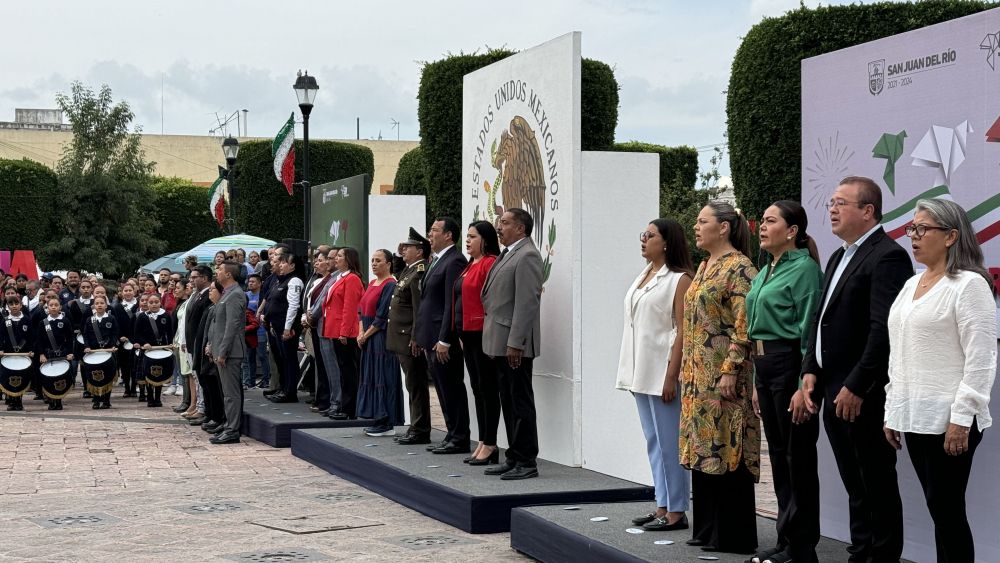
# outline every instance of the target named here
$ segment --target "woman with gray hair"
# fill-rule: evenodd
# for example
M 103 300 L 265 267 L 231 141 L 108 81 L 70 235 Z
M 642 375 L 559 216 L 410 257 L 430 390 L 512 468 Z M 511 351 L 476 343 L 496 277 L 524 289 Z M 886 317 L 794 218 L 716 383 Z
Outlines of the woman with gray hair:
M 888 328 L 890 341 L 889 382 L 886 386 L 885 435 L 890 444 L 898 450 L 905 435 L 908 453 L 924 492 L 926 502 L 935 526 L 937 562 L 975 561 L 973 538 L 966 515 L 965 498 L 974 453 L 991 421 L 988 402 L 996 371 L 996 309 L 994 283 L 984 265 L 983 255 L 965 211 L 950 200 L 929 199 L 917 201 L 913 223 L 906 227 L 915 259 L 927 269 L 908 280 L 890 309 Z

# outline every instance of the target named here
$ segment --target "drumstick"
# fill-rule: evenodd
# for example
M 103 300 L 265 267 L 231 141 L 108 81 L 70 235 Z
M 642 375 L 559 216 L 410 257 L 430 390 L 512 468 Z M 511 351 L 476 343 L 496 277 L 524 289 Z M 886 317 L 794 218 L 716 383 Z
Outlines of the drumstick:
M 9 352 L 2 354 L 5 356 L 20 356 L 27 357 L 31 356 L 31 352 Z
M 149 350 L 171 350 L 175 349 L 175 345 L 171 344 L 170 345 L 166 345 L 150 346 Z
M 100 349 L 90 349 L 90 353 L 101 352 L 113 352 L 116 350 L 113 348 L 102 348 Z

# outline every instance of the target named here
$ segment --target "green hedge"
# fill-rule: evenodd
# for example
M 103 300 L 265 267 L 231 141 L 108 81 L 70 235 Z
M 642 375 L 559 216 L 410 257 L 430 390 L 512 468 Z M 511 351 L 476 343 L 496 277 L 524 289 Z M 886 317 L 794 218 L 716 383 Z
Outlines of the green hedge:
M 764 19 L 747 33 L 733 60 L 727 99 L 727 108 L 730 164 L 736 195 L 743 211 L 750 217 L 758 217 L 774 200 L 785 199 L 799 200 L 801 191 L 801 106 L 800 63 L 803 59 L 990 9 L 999 5 L 993 2 L 928 0 L 914 4 L 886 3 L 824 7 L 814 9 L 802 8 L 788 12 L 783 17 Z
M 429 189 L 429 182 L 422 148 L 418 146 L 404 154 L 400 160 L 394 180 L 394 187 L 391 194 L 400 195 L 420 195 L 427 196 Z M 428 205 L 426 209 L 428 229 L 433 219 L 431 209 Z
M 23 249 L 38 252 L 48 240 L 53 222 L 54 205 L 58 198 L 58 180 L 54 171 L 42 164 L 25 159 L 21 160 L 0 159 L 0 199 L 6 212 L 0 219 L 0 250 L 10 250 Z
M 636 141 L 631 141 L 623 143 L 614 143 L 612 150 L 622 152 L 633 152 L 656 153 L 660 156 L 659 162 L 661 191 L 669 185 L 677 184 L 694 188 L 697 180 L 698 168 L 698 151 L 693 147 L 687 146 L 669 147 L 661 145 Z
M 418 95 L 418 120 L 428 183 L 428 217 L 443 216 L 461 217 L 462 103 L 464 75 L 503 59 L 515 53 L 508 50 L 492 50 L 482 55 L 460 54 L 424 65 Z M 609 66 L 599 61 L 584 59 L 581 66 L 581 129 L 583 150 L 610 150 L 613 144 L 618 115 L 618 85 Z
M 172 177 L 156 177 L 151 185 L 156 195 L 156 215 L 160 222 L 155 234 L 156 238 L 166 242 L 166 253 L 186 251 L 209 239 L 224 234 L 209 211 L 209 188 L 195 185 L 187 179 Z
M 241 143 L 235 170 L 233 186 L 236 190 L 234 208 L 237 230 L 252 235 L 277 240 L 288 238 L 301 239 L 303 234 L 303 205 L 302 190 L 296 185 L 293 189 L 293 195 L 289 196 L 285 188 L 274 175 L 270 140 L 262 141 L 248 141 Z M 372 150 L 362 145 L 331 141 L 310 141 L 310 182 L 313 186 L 335 180 L 362 174 L 374 175 L 374 156 Z M 302 140 L 296 140 L 294 146 L 296 155 L 295 168 L 295 182 L 301 181 L 303 149 Z

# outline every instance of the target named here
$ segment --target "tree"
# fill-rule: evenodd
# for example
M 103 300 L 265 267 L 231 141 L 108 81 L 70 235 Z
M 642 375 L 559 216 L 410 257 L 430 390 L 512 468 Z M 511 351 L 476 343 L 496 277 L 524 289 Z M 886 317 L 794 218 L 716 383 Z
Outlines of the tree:
M 133 271 L 141 264 L 158 256 L 165 244 L 154 236 L 160 224 L 155 215 L 155 193 L 151 187 L 154 163 L 146 161 L 140 142 L 139 128 L 128 132 L 134 115 L 126 101 L 114 103 L 111 90 L 106 84 L 96 93 L 79 82 L 73 82 L 69 95 L 61 93 L 56 96 L 56 102 L 70 121 L 73 139 L 65 149 L 56 169 L 60 187 L 54 232 L 41 253 L 47 268 L 81 267 L 113 276 Z

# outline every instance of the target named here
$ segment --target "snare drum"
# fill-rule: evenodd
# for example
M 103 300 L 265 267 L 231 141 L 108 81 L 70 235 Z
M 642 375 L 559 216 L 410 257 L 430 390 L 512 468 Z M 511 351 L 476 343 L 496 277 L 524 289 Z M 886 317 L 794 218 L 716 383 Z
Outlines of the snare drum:
M 81 367 L 85 389 L 95 395 L 103 395 L 111 392 L 116 381 L 116 372 L 117 368 L 115 355 L 110 352 L 97 351 L 88 353 L 83 358 L 83 363 Z
M 160 349 L 145 351 L 143 357 L 143 368 L 142 373 L 145 379 L 146 384 L 156 387 L 162 386 L 169 382 L 173 375 L 174 357 L 172 350 Z
M 40 370 L 42 377 L 42 385 L 45 396 L 51 399 L 63 399 L 72 389 L 74 384 L 75 374 L 71 374 L 71 365 L 69 361 L 62 359 L 55 359 L 41 365 Z
M 25 356 L 17 356 L 5 355 L 0 360 L 0 391 L 9 396 L 18 397 L 22 395 L 29 389 L 31 380 L 32 362 L 30 358 Z

